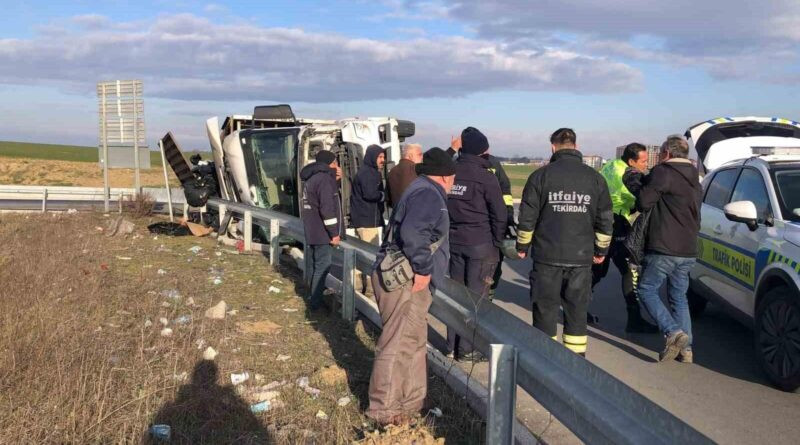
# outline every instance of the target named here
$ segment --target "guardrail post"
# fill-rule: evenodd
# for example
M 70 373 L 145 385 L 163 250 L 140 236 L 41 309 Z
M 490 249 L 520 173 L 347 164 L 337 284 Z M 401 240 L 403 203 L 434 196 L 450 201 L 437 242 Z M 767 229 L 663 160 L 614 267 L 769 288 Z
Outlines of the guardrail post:
M 270 220 L 270 264 L 274 266 L 279 264 L 280 248 L 279 240 L 280 226 L 280 222 L 276 219 Z
M 43 192 L 42 205 L 42 213 L 44 213 L 46 212 L 47 204 L 48 193 L 48 189 L 45 187 Z
M 224 204 L 220 204 L 218 208 L 219 212 L 219 223 L 221 227 L 223 223 L 227 212 L 227 206 Z M 223 230 L 222 234 L 226 228 L 224 228 L 220 227 L 220 229 Z
M 187 220 L 188 220 L 189 206 L 187 202 L 184 202 L 183 205 L 183 217 Z
M 119 204 L 118 211 L 119 214 L 122 214 L 123 204 L 123 192 L 119 192 L 118 196 L 119 200 Z
M 502 344 L 492 344 L 491 349 L 489 383 L 489 399 L 487 407 L 488 411 L 488 421 L 486 441 L 487 445 L 505 445 L 513 443 L 514 434 L 513 429 L 515 421 L 517 352 L 514 346 Z
M 343 247 L 343 264 L 342 268 L 343 272 L 342 287 L 342 318 L 350 322 L 355 321 L 355 290 L 356 256 L 356 251 L 348 247 Z
M 244 212 L 244 247 L 245 251 L 252 251 L 252 212 L 248 210 Z

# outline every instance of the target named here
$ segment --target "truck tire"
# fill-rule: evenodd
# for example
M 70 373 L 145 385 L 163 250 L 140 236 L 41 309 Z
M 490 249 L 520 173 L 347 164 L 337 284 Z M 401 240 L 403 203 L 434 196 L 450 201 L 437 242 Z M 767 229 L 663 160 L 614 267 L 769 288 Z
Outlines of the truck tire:
M 800 295 L 784 286 L 780 286 L 770 290 L 764 295 L 757 308 L 755 319 L 755 343 L 757 358 L 762 368 L 769 378 L 779 389 L 790 392 L 796 391 L 800 385 Z

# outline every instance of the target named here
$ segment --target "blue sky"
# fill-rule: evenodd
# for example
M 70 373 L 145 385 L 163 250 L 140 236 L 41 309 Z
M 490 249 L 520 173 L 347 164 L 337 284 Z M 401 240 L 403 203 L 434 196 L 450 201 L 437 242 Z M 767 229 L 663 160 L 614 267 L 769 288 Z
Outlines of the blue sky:
M 250 112 L 254 105 L 286 101 L 303 117 L 395 116 L 417 122 L 416 142 L 446 147 L 450 136 L 469 124 L 488 134 L 494 153 L 505 155 L 547 156 L 549 132 L 564 125 L 576 129 L 583 152 L 611 157 L 615 146 L 630 142 L 660 143 L 667 134 L 682 132 L 691 124 L 718 116 L 761 115 L 800 119 L 800 60 L 800 2 L 793 0 L 736 1 L 708 0 L 701 4 L 687 0 L 656 3 L 631 0 L 506 0 L 483 2 L 437 0 L 228 2 L 158 1 L 0 2 L 4 12 L 0 22 L 0 139 L 95 145 L 97 140 L 96 81 L 136 78 L 144 79 L 147 134 L 150 145 L 171 129 L 185 148 L 207 149 L 204 122 L 207 117 Z

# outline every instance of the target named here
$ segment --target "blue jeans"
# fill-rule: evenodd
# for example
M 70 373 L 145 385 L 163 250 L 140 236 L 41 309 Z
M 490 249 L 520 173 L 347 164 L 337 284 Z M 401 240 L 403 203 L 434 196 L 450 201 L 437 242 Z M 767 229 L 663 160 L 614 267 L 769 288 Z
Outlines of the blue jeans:
M 327 244 L 325 245 L 305 245 L 304 257 L 306 272 L 306 284 L 309 290 L 309 295 L 305 296 L 310 309 L 314 310 L 321 306 L 322 302 L 323 293 L 326 287 L 325 284 L 327 276 L 331 267 L 332 259 L 332 246 Z
M 689 336 L 689 348 L 692 342 L 691 318 L 686 294 L 689 286 L 689 272 L 696 262 L 695 258 L 679 257 L 655 254 L 647 254 L 644 260 L 644 267 L 639 284 L 639 298 L 645 309 L 657 323 L 660 329 L 667 337 L 680 329 Z M 659 295 L 659 290 L 666 279 L 668 286 L 668 300 L 671 311 L 666 308 Z

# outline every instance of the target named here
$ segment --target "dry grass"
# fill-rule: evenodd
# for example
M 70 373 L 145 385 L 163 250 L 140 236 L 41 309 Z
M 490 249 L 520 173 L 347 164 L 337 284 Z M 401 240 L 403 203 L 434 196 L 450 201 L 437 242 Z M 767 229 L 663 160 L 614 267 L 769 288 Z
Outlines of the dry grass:
M 0 184 L 33 185 L 72 186 L 103 187 L 103 171 L 96 162 L 78 162 L 54 160 L 0 157 Z M 109 169 L 109 180 L 111 187 L 120 187 L 129 188 L 134 186 L 134 176 L 133 169 Z M 163 171 L 159 168 L 140 170 L 140 179 L 142 187 L 163 187 L 164 183 Z M 168 176 L 172 186 L 178 186 L 179 182 L 172 171 L 168 169 Z
M 144 227 L 155 218 L 135 219 L 137 230 L 127 237 L 109 238 L 95 228 L 105 226 L 109 219 L 96 214 L 0 216 L 0 443 L 135 443 L 149 441 L 148 426 L 154 423 L 171 424 L 173 443 L 349 443 L 366 438 L 364 410 L 375 336 L 326 314 L 306 314 L 303 300 L 296 296 L 299 277 L 295 268 L 271 269 L 261 256 L 242 255 L 218 246 L 213 240 L 149 235 Z M 480 442 L 481 422 L 437 379 L 431 379 L 430 401 L 443 409 L 445 416 L 411 435 L 444 437 L 450 443 Z M 311 376 L 311 384 L 322 391 L 316 399 L 292 384 L 278 390 L 285 407 L 258 414 L 250 413 L 247 389 L 275 381 L 293 382 L 301 376 Z M 265 320 L 281 325 L 279 332 L 270 335 L 242 333 L 236 323 Z M 347 381 L 326 383 L 314 377 L 321 368 L 335 364 L 347 371 Z M 223 298 L 236 313 L 223 320 L 205 319 L 204 311 Z M 252 378 L 239 387 L 230 386 L 230 373 L 248 371 Z M 220 353 L 213 362 L 202 360 L 202 349 L 210 345 Z M 165 317 L 174 335 L 162 338 L 159 317 Z M 177 302 L 161 292 L 175 289 L 183 297 Z M 336 401 L 347 395 L 354 402 L 341 408 Z M 203 248 L 197 255 L 187 250 L 196 244 Z M 192 317 L 183 325 L 176 320 L 184 314 Z M 319 410 L 329 415 L 327 421 L 316 417 Z M 279 354 L 291 356 L 287 361 L 275 360 Z M 268 286 L 276 286 L 281 292 L 268 293 Z M 223 283 L 215 285 L 212 278 L 220 277 Z M 380 442 L 370 436 L 367 443 L 388 443 Z

